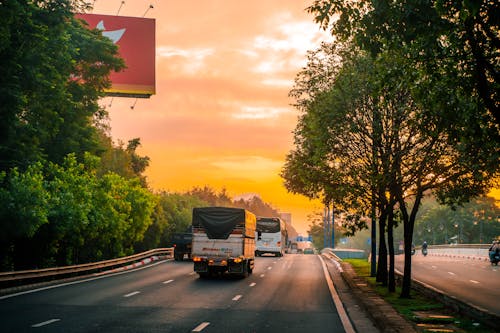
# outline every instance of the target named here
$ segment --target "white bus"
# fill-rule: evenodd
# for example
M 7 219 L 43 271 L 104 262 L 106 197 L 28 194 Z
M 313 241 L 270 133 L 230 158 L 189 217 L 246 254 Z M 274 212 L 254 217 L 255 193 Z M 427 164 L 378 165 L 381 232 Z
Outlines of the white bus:
M 257 217 L 256 238 L 256 246 L 255 255 L 260 256 L 267 253 L 277 256 L 282 256 L 284 255 L 287 242 L 287 236 L 286 223 L 279 218 L 265 217 Z

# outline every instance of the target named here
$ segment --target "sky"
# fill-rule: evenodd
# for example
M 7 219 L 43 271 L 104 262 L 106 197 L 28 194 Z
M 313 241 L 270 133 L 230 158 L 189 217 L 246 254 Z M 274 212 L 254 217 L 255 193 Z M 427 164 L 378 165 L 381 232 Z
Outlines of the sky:
M 317 49 L 322 41 L 331 41 L 332 37 L 313 22 L 313 16 L 304 10 L 313 0 L 196 0 L 168 1 L 122 0 L 95 0 L 92 13 L 99 14 L 156 18 L 156 94 L 149 99 L 113 98 L 108 97 L 101 101 L 109 112 L 111 133 L 115 142 L 140 138 L 142 145 L 137 152 L 152 159 L 146 173 L 151 189 L 183 193 L 195 187 L 209 186 L 218 192 L 224 188 L 234 198 L 243 195 L 256 194 L 279 211 L 292 214 L 292 224 L 298 232 L 305 235 L 309 224 L 307 216 L 322 209 L 320 203 L 301 196 L 288 193 L 279 174 L 284 164 L 286 155 L 293 147 L 293 131 L 300 113 L 290 105 L 294 102 L 288 95 L 297 74 L 306 64 L 307 51 Z

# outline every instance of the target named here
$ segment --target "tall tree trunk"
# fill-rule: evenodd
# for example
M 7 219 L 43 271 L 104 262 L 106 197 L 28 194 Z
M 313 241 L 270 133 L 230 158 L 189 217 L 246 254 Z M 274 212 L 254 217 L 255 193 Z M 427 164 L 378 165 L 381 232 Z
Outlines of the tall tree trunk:
M 388 288 L 389 292 L 396 292 L 395 279 L 395 266 L 394 239 L 393 235 L 394 223 L 394 212 L 392 207 L 390 207 L 388 214 L 387 233 L 388 237 L 389 259 L 389 265 Z
M 412 245 L 413 225 L 410 225 L 408 213 L 404 201 L 400 203 L 400 209 L 403 217 L 404 229 L 404 271 L 402 287 L 400 298 L 410 298 L 411 282 L 411 249 Z
M 419 205 L 420 205 L 423 194 L 419 192 L 415 195 L 415 199 L 412 210 L 409 216 L 404 199 L 401 192 L 398 193 L 398 201 L 400 205 L 400 209 L 403 216 L 404 226 L 404 255 L 405 259 L 404 266 L 404 272 L 402 288 L 400 298 L 410 298 L 411 284 L 411 256 L 412 240 L 415 220 Z
M 386 227 L 386 223 L 387 215 L 385 209 L 380 209 L 381 213 L 379 219 L 379 250 L 378 257 L 377 272 L 376 281 L 380 283 L 384 286 L 387 286 L 388 279 L 387 268 L 387 248 L 385 238 Z

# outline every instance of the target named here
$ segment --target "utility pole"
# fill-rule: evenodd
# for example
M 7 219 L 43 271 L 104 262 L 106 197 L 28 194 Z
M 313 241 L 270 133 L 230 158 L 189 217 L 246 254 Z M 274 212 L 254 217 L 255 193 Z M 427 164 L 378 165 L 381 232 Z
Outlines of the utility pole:
M 331 248 L 333 249 L 335 246 L 335 227 L 334 210 L 334 205 L 332 201 L 331 218 Z
M 328 248 L 329 232 L 329 221 L 327 213 L 327 205 L 325 205 L 324 210 L 323 223 L 324 221 L 324 248 Z
M 375 215 L 376 215 L 374 199 L 374 190 L 372 193 L 372 197 L 371 218 L 371 265 L 370 276 L 375 278 L 376 274 L 376 223 L 376 219 Z

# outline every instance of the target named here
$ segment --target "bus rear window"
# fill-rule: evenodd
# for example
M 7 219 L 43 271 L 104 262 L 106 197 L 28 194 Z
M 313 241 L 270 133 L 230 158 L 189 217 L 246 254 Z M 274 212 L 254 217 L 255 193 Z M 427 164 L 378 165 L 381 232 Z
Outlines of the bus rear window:
M 280 224 L 279 220 L 277 221 L 266 221 L 258 220 L 257 223 L 257 231 L 259 231 L 263 233 L 275 233 L 280 232 Z

